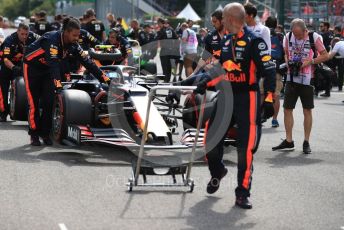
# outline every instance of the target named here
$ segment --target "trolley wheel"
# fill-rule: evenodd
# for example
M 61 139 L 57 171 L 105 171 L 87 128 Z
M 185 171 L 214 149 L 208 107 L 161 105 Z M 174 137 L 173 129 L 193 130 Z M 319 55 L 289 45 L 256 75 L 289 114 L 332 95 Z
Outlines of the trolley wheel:
M 132 192 L 133 188 L 133 180 L 131 179 L 129 179 L 128 186 L 128 192 Z
M 192 180 L 191 179 L 190 183 L 189 187 L 190 186 L 189 192 L 192 193 L 194 189 L 194 181 Z

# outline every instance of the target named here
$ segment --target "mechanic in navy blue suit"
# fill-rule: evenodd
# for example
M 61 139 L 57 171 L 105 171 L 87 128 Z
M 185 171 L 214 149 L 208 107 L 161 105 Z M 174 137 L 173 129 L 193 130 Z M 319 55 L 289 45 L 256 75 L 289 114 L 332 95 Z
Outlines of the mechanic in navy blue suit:
M 29 108 L 29 113 L 28 117 L 29 125 L 29 134 L 31 137 L 31 145 L 37 146 L 42 145 L 38 136 L 42 137 L 43 141 L 46 145 L 53 145 L 49 135 L 51 130 L 52 118 L 52 113 L 55 89 L 58 90 L 62 89 L 61 80 L 61 71 L 64 59 L 71 55 L 77 57 L 82 64 L 98 79 L 102 82 L 110 83 L 110 79 L 100 70 L 83 50 L 78 43 L 80 32 L 80 24 L 78 20 L 74 18 L 66 18 L 63 22 L 63 26 L 61 31 L 55 31 L 46 33 L 39 39 L 26 48 L 24 60 L 24 77 L 28 100 Z M 41 107 L 42 113 L 39 112 Z
M 0 65 L 0 113 L 0 121 L 5 122 L 9 113 L 8 94 L 10 83 L 14 78 L 18 76 L 22 76 L 22 61 L 24 53 L 25 47 L 29 45 L 40 37 L 40 36 L 30 31 L 28 26 L 21 23 L 18 27 L 17 31 L 13 33 L 5 39 L 2 45 L 2 53 Z
M 118 65 L 120 64 L 125 65 L 132 65 L 133 63 L 133 58 L 132 49 L 127 39 L 121 36 L 121 33 L 119 29 L 115 27 L 115 28 L 110 29 L 108 41 L 107 39 L 104 44 L 107 45 L 113 45 L 116 47 L 115 48 L 119 49 L 122 54 L 122 59 L 114 61 L 116 62 L 111 64 Z
M 246 209 L 253 208 L 249 200 L 253 169 L 253 154 L 257 151 L 261 135 L 260 104 L 260 96 L 258 84 L 259 78 L 257 71 L 264 73 L 264 88 L 266 97 L 263 104 L 263 109 L 265 116 L 270 117 L 274 114 L 273 105 L 273 93 L 275 89 L 275 66 L 271 59 L 267 44 L 262 39 L 257 37 L 244 27 L 245 19 L 245 8 L 239 3 L 230 3 L 224 8 L 223 15 L 223 21 L 225 28 L 229 33 L 221 40 L 221 48 L 219 54 L 219 61 L 225 73 L 219 76 L 215 76 L 207 77 L 198 84 L 196 92 L 203 93 L 207 87 L 216 85 L 222 81 L 230 81 L 233 92 L 233 108 L 232 123 L 226 129 L 230 129 L 234 122 L 238 125 L 237 138 L 238 171 L 237 176 L 238 185 L 235 190 L 236 200 L 235 204 L 240 207 Z M 222 162 L 223 154 L 224 135 L 218 142 L 216 146 L 209 150 L 207 157 L 211 178 L 207 186 L 207 192 L 210 194 L 215 193 L 218 189 L 222 178 L 227 174 L 227 170 Z M 206 126 L 206 130 L 212 125 L 216 114 L 216 110 L 214 110 L 209 122 Z M 213 137 L 206 135 L 206 143 Z M 230 119 L 229 114 L 223 114 L 223 116 Z

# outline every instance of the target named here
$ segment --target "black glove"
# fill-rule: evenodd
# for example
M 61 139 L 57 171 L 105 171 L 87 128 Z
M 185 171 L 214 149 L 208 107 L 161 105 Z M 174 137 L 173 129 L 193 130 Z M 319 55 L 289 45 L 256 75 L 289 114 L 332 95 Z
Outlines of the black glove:
M 262 108 L 262 118 L 264 119 L 268 119 L 274 115 L 273 97 L 273 95 L 272 93 L 268 93 L 263 103 Z
M 174 104 L 175 101 L 177 105 L 178 104 L 180 103 L 180 92 L 178 92 L 172 91 L 174 92 L 169 92 L 165 99 L 168 104 Z
M 23 75 L 22 68 L 18 66 L 13 66 L 12 69 L 13 75 L 16 76 L 22 76 Z
M 197 88 L 193 91 L 195 94 L 199 94 L 203 95 L 206 91 L 207 87 L 207 84 L 209 80 L 208 79 L 204 79 L 202 80 L 197 84 Z

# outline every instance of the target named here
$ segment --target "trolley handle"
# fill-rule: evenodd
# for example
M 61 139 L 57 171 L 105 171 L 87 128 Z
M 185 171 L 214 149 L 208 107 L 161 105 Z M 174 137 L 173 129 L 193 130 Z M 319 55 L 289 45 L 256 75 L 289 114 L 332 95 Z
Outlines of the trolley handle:
M 146 119 L 144 125 L 140 148 L 134 177 L 134 181 L 135 185 L 137 185 L 140 169 L 144 151 L 144 146 L 146 141 L 147 131 L 149 119 L 151 104 L 153 98 L 157 90 L 194 90 L 198 87 L 196 86 L 181 86 L 161 85 L 157 85 L 159 86 L 152 87 L 150 90 L 147 107 L 146 115 Z M 192 152 L 191 161 L 194 159 L 194 154 L 196 146 L 199 133 L 198 129 L 197 131 L 195 141 Z M 202 120 L 204 111 L 202 108 L 200 116 L 200 120 L 201 118 Z M 191 168 L 188 171 L 187 176 L 187 180 L 188 180 L 190 176 Z M 201 128 L 200 127 L 201 122 L 199 120 L 197 129 Z M 204 103 L 206 95 L 205 93 L 202 102 L 203 105 Z M 191 163 L 190 161 L 190 167 L 192 164 L 192 162 Z

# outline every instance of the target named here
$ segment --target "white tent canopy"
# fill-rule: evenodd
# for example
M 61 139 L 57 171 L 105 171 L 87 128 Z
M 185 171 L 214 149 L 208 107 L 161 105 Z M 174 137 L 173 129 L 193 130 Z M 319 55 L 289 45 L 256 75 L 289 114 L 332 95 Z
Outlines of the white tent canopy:
M 217 8 L 216 10 L 223 10 L 224 9 L 222 5 L 220 4 Z
M 184 18 L 188 20 L 197 21 L 201 20 L 201 19 L 194 10 L 190 4 L 188 4 L 177 16 L 177 18 Z

